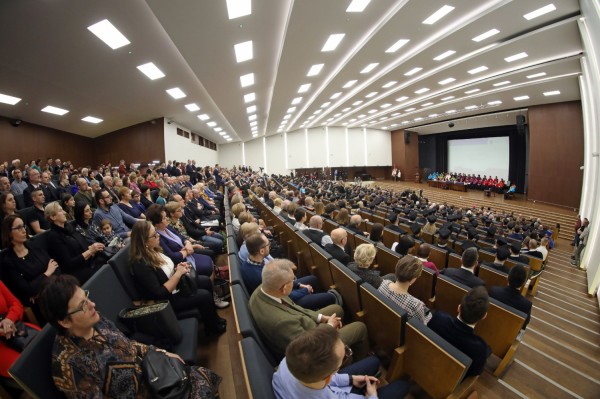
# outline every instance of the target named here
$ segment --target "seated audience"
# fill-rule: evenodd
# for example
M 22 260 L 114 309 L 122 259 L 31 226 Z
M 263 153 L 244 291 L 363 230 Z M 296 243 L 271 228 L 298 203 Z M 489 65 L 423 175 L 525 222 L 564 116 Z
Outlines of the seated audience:
M 354 255 L 354 261 L 350 262 L 347 266 L 350 270 L 357 274 L 361 279 L 370 284 L 377 289 L 381 284 L 384 278 L 390 279 L 394 279 L 393 275 L 387 275 L 383 277 L 380 276 L 380 271 L 371 269 L 372 264 L 376 256 L 376 247 L 372 244 L 362 244 L 357 246 Z
M 130 188 L 125 186 L 123 187 L 119 187 L 116 191 L 119 201 L 117 205 L 124 213 L 136 219 L 145 219 L 145 216 L 140 209 L 132 204 L 132 192 Z
M 293 263 L 285 259 L 275 259 L 263 267 L 262 276 L 262 284 L 254 292 L 249 301 L 249 310 L 258 328 L 277 355 L 283 356 L 288 345 L 293 339 L 304 332 L 318 327 L 323 328 L 333 327 L 339 331 L 342 341 L 353 349 L 355 360 L 361 360 L 366 356 L 369 349 L 369 343 L 365 324 L 361 322 L 355 322 L 342 326 L 343 310 L 339 305 L 330 305 L 318 311 L 309 310 L 294 304 L 288 297 L 292 290 L 295 277 L 293 273 Z
M 533 239 L 530 239 L 528 245 L 529 250 L 524 253 L 526 255 L 531 257 L 535 257 L 543 260 L 543 254 L 539 249 L 538 245 L 537 240 Z
M 122 211 L 118 206 L 112 203 L 112 197 L 107 190 L 99 190 L 95 195 L 96 202 L 98 207 L 94 213 L 94 221 L 98 226 L 102 220 L 107 219 L 111 222 L 114 232 L 121 237 L 126 239 L 130 234 L 130 226 L 133 226 L 138 219 L 135 218 Z
M 308 229 L 303 230 L 303 234 L 322 247 L 328 244 L 332 244 L 333 242 L 330 236 L 322 230 L 323 226 L 323 221 L 322 217 L 318 215 L 311 216 Z
M 345 208 L 340 209 L 340 210 L 335 218 L 335 222 L 339 224 L 341 226 L 345 226 L 349 224 L 350 223 L 350 219 L 348 211 L 346 208 Z
M 74 196 L 76 203 L 83 202 L 89 205 L 92 210 L 95 211 L 97 207 L 95 196 L 95 194 L 92 189 L 88 184 L 88 182 L 85 178 L 81 177 L 76 179 L 76 186 L 77 190 Z
M 419 246 L 417 251 L 416 256 L 422 263 L 424 268 L 425 267 L 429 268 L 437 274 L 435 275 L 439 275 L 439 270 L 434 262 L 430 262 L 428 259 L 431 251 L 431 247 L 428 243 L 424 243 Z
M 301 398 L 306 399 L 331 398 L 357 399 L 366 398 L 378 398 L 383 399 L 390 398 L 401 399 L 408 393 L 409 385 L 407 381 L 399 380 L 390 383 L 383 387 L 378 389 L 379 380 L 375 376 L 379 371 L 379 360 L 373 356 L 366 358 L 347 367 L 342 368 L 350 354 L 338 332 L 332 328 L 318 328 L 304 332 L 290 342 L 285 352 L 285 357 L 279 365 L 273 377 L 272 385 L 276 398 L 281 399 Z
M 76 203 L 74 197 L 70 194 L 66 193 L 61 195 L 60 204 L 63 209 L 66 213 L 67 221 L 73 221 L 74 219 L 74 208 Z
M 476 287 L 485 285 L 484 281 L 474 275 L 474 270 L 477 265 L 478 257 L 478 251 L 474 248 L 469 248 L 462 253 L 462 264 L 460 268 L 445 268 L 440 273 L 456 281 L 469 287 Z
M 352 261 L 352 256 L 346 252 L 347 242 L 347 231 L 342 228 L 338 228 L 331 231 L 331 238 L 333 242 L 324 246 L 324 249 L 329 253 L 336 259 L 346 266 Z
M 226 320 L 219 317 L 216 311 L 212 282 L 209 277 L 198 274 L 196 280 L 198 287 L 197 292 L 190 296 L 182 295 L 178 286 L 181 278 L 184 274 L 188 274 L 193 266 L 187 262 L 180 262 L 176 264 L 162 252 L 159 241 L 160 235 L 150 222 L 140 221 L 133 227 L 129 258 L 133 275 L 141 296 L 147 300 L 169 300 L 176 313 L 188 310 L 198 309 L 205 324 L 205 330 L 209 333 L 222 334 L 226 329 Z
M 509 257 L 510 251 L 508 245 L 504 245 L 497 248 L 495 255 L 495 258 L 493 262 L 484 262 L 483 264 L 503 273 L 508 274 L 509 268 L 505 264 L 506 259 Z
M 50 228 L 50 223 L 44 218 L 44 211 L 45 197 L 41 188 L 35 188 L 31 190 L 30 194 L 33 205 L 32 206 L 21 211 L 21 213 L 27 222 L 27 224 L 32 235 L 34 235 L 42 233 Z
M 521 290 L 527 279 L 527 269 L 521 265 L 515 265 L 510 271 L 508 275 L 508 286 L 502 287 L 498 286 L 490 287 L 489 296 L 499 301 L 525 313 L 527 316 L 522 328 L 522 330 L 526 328 L 530 320 L 532 306 L 532 302 L 522 295 L 521 294 Z
M 89 292 L 81 289 L 75 278 L 68 276 L 61 276 L 49 279 L 40 296 L 42 310 L 49 323 L 58 331 L 52 351 L 52 377 L 57 388 L 69 398 L 92 397 L 131 398 L 147 398 L 151 396 L 151 392 L 141 371 L 143 359 L 148 350 L 158 349 L 129 339 L 122 334 L 111 321 L 102 316 L 95 308 L 95 303 L 88 298 Z M 201 397 L 207 384 L 219 384 L 221 378 L 205 368 L 201 374 L 196 367 L 191 367 L 189 376 L 192 386 L 190 397 Z M 177 354 L 165 352 L 167 356 L 183 361 Z M 206 380 L 207 375 L 212 381 Z M 212 390 L 217 391 L 216 385 Z
M 77 202 L 74 209 L 75 225 L 75 229 L 81 236 L 85 237 L 88 243 L 91 244 L 102 239 L 102 234 L 98 227 L 98 225 L 93 222 L 93 212 L 89 204 L 82 202 Z
M 401 236 L 399 241 L 398 242 L 393 244 L 391 249 L 402 256 L 404 256 L 408 254 L 413 247 L 414 249 L 415 243 L 414 239 L 410 236 L 406 234 L 406 235 Z
M 297 208 L 294 214 L 295 223 L 294 226 L 295 227 L 299 230 L 304 230 L 308 228 L 305 224 L 306 220 L 306 211 L 301 208 Z
M 372 226 L 371 231 L 369 236 L 370 240 L 376 243 L 382 242 L 383 238 L 383 233 L 384 227 L 382 224 L 378 223 L 374 223 Z
M 397 262 L 395 269 L 395 281 L 384 280 L 381 284 L 378 289 L 382 294 L 390 299 L 408 312 L 408 317 L 416 318 L 426 325 L 432 317 L 430 310 L 426 307 L 422 301 L 408 293 L 409 287 L 415 282 L 422 272 L 422 262 L 417 258 L 413 256 L 405 256 Z
M 237 202 L 239 203 L 237 203 L 231 207 L 230 211 L 232 215 L 232 222 L 233 230 L 236 235 L 239 233 L 240 224 L 239 217 L 242 212 L 245 212 L 246 209 L 243 203 Z

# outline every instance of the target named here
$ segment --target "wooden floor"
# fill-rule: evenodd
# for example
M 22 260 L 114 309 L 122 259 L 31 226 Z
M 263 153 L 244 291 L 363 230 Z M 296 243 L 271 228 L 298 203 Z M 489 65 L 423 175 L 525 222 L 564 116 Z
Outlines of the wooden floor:
M 533 300 L 532 318 L 513 362 L 499 380 L 487 371 L 483 373 L 475 386 L 480 398 L 502 399 L 519 398 L 600 398 L 600 315 L 597 299 L 588 297 L 586 293 L 586 274 L 570 265 L 572 248 L 568 240 L 558 239 L 556 248 L 550 252 L 547 268 L 543 274 L 537 296 Z M 232 307 L 218 311 L 228 322 L 228 332 L 219 337 L 203 343 L 199 349 L 200 363 L 214 370 L 223 377 L 220 393 L 223 399 L 248 399 L 241 365 Z M 456 193 L 433 189 L 412 184 L 417 189 L 423 188 L 430 199 L 445 197 L 450 205 L 466 198 L 465 204 L 490 206 L 494 209 L 507 206 L 524 215 L 540 215 L 545 224 L 551 218 L 571 221 L 562 228 L 570 232 L 576 214 L 572 211 L 524 201 L 504 201 L 501 196 L 484 199 L 482 192 Z M 379 184 L 402 188 L 405 184 L 384 182 Z

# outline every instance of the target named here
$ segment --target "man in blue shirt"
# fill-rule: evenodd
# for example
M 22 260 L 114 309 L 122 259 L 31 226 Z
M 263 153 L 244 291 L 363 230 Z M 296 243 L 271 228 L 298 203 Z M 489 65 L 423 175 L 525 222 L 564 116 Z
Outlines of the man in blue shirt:
M 102 220 L 106 219 L 110 221 L 114 233 L 120 237 L 124 238 L 130 236 L 130 229 L 126 224 L 133 226 L 138 220 L 122 211 L 117 205 L 113 205 L 111 196 L 107 190 L 103 189 L 96 192 L 95 197 L 98 207 L 95 211 L 93 221 L 99 226 Z

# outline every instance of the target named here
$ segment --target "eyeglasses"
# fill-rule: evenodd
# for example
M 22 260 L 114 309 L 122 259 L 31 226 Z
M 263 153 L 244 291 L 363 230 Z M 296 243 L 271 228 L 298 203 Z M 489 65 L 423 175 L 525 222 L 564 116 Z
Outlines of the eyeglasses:
M 89 308 L 89 290 L 84 290 L 85 296 L 85 298 L 79 307 L 72 311 L 67 313 L 67 317 L 78 312 L 86 312 Z
M 17 226 L 13 228 L 11 228 L 11 231 L 20 230 L 26 230 L 26 226 L 23 224 L 18 226 Z
M 157 238 L 159 237 L 159 233 L 155 231 L 155 233 L 154 234 L 149 236 L 148 239 Z

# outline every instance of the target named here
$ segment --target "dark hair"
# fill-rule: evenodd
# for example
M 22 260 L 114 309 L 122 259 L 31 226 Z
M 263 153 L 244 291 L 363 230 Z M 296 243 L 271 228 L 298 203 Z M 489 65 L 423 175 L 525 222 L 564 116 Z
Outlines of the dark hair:
M 8 193 L 4 193 L 0 194 L 0 220 L 1 220 L 5 217 L 4 210 L 2 209 L 6 203 L 7 199 L 9 195 L 15 195 L 11 192 L 6 192 Z
M 256 233 L 249 236 L 245 239 L 246 246 L 250 255 L 256 255 L 259 253 L 260 249 L 264 247 L 264 242 L 263 237 L 261 233 Z
M 99 202 L 100 200 L 104 200 L 104 196 L 103 193 L 106 192 L 108 193 L 109 192 L 105 189 L 101 189 L 97 191 L 94 196 L 97 204 L 99 205 L 100 204 Z
M 147 209 L 146 216 L 146 220 L 151 222 L 154 225 L 160 224 L 163 220 L 162 213 L 164 210 L 164 206 L 163 206 L 159 204 L 153 204 Z
M 58 330 L 58 333 L 63 335 L 67 333 L 66 329 L 57 322 L 67 318 L 68 308 L 68 303 L 73 296 L 79 284 L 78 280 L 73 276 L 66 274 L 55 276 L 51 276 L 44 281 L 41 288 L 38 300 L 39 307 L 41 312 L 44 317 L 52 326 Z
M 406 234 L 401 237 L 395 249 L 397 253 L 401 254 L 402 255 L 407 255 L 410 249 L 414 247 L 415 243 L 414 239 L 408 235 Z
M 431 249 L 430 245 L 426 243 L 424 243 L 420 245 L 417 251 L 417 256 L 420 258 L 426 258 L 429 256 Z
M 42 192 L 43 194 L 43 189 L 42 191 L 41 187 L 37 187 L 39 188 L 34 188 L 30 193 L 31 198 L 33 198 L 33 197 L 36 192 Z
M 12 227 L 14 220 L 19 219 L 23 219 L 18 215 L 7 215 L 2 222 L 1 230 L 2 244 L 2 248 L 7 248 L 11 247 L 11 240 L 10 236 L 12 231 Z
M 299 222 L 305 217 L 306 213 L 305 209 L 299 208 L 294 212 L 294 217 L 297 222 Z
M 508 285 L 513 288 L 519 289 L 523 286 L 527 279 L 527 271 L 524 266 L 516 264 L 518 265 L 513 266 L 510 271 L 508 277 Z
M 508 247 L 508 245 L 499 246 L 496 252 L 496 258 L 501 261 L 503 261 L 507 259 L 510 255 L 510 251 Z
M 486 315 L 489 304 L 489 296 L 484 286 L 480 286 L 472 289 L 462 298 L 460 312 L 460 317 L 463 322 L 469 324 L 473 324 L 478 322 Z
M 142 194 L 143 194 L 151 188 L 147 185 L 143 184 L 140 186 L 139 187 Z
M 324 210 L 326 214 L 331 214 L 336 208 L 335 204 L 331 203 L 329 203 L 325 206 Z
M 476 265 L 478 258 L 478 253 L 477 248 L 473 247 L 471 247 L 464 251 L 462 255 L 462 265 L 467 268 L 472 268 Z
M 83 216 L 85 208 L 85 207 L 89 205 L 87 202 L 83 201 L 77 201 L 74 208 L 74 217 L 78 225 L 83 225 Z
M 67 202 L 73 197 L 71 194 L 67 193 L 63 193 L 61 197 L 60 203 L 62 207 L 65 211 L 68 211 L 68 207 Z
M 382 238 L 384 227 L 382 224 L 378 223 L 374 223 L 371 229 L 370 238 L 372 241 L 379 242 L 383 239 Z
M 303 333 L 297 337 L 287 346 L 285 355 L 288 368 L 292 375 L 300 381 L 306 383 L 312 383 L 320 381 L 332 374 L 340 364 L 342 360 L 337 357 L 335 351 L 336 344 L 340 341 L 339 334 L 337 330 L 333 328 L 314 328 Z

